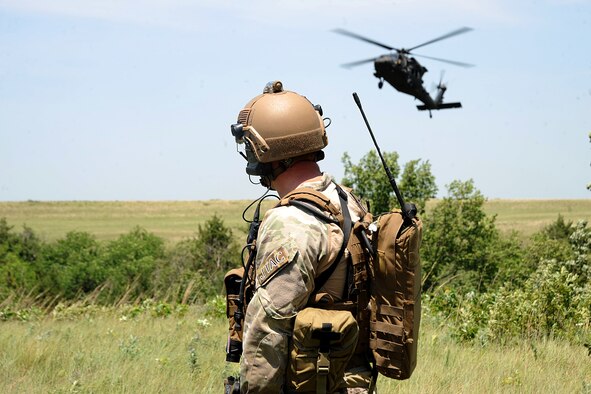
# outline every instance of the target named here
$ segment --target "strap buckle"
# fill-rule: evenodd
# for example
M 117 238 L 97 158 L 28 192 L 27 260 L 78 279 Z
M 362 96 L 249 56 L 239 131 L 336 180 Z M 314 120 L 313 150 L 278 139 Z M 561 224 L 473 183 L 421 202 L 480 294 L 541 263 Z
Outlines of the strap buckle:
M 320 352 L 319 355 L 317 362 L 317 373 L 320 375 L 328 375 L 330 368 L 330 361 L 327 353 L 324 353 Z

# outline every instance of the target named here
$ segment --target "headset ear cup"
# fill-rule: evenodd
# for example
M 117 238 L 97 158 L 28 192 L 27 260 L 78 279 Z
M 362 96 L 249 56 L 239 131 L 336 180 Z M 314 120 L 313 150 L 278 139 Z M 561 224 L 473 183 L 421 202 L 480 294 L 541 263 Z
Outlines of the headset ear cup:
M 271 181 L 270 177 L 266 176 L 261 176 L 260 179 L 260 183 L 262 186 L 270 189 L 271 187 Z

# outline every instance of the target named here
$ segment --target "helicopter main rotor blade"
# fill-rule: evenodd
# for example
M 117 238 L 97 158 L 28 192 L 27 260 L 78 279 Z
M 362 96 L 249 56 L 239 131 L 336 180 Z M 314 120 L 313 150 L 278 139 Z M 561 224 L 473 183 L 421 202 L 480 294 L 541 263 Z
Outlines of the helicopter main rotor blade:
M 426 42 L 406 50 L 409 52 L 420 47 L 422 47 L 432 43 L 452 37 L 456 35 L 462 34 L 472 30 L 474 29 L 467 27 L 462 27 L 462 28 L 455 30 L 444 35 Z
M 333 29 L 333 33 L 334 32 L 354 38 L 373 44 L 379 46 L 388 50 L 393 50 L 400 51 L 397 49 L 392 47 L 378 42 L 343 29 L 338 28 L 340 29 Z
M 412 56 L 425 58 L 438 61 L 447 63 L 462 67 L 467 67 L 465 68 L 471 67 L 475 67 L 473 66 L 475 65 L 466 63 L 445 59 L 437 58 L 424 55 L 412 54 Z
M 345 68 L 350 68 L 364 64 L 372 62 L 374 62 L 376 58 L 369 58 L 371 59 L 366 59 L 349 63 L 342 64 L 341 66 Z

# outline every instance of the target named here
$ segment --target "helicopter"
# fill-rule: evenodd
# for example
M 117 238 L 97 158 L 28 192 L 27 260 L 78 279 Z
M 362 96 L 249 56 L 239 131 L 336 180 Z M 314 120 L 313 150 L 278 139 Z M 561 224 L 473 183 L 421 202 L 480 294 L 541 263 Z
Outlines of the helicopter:
M 431 118 L 431 111 L 445 109 L 462 107 L 460 102 L 443 103 L 443 96 L 448 87 L 443 83 L 442 76 L 437 87 L 437 94 L 433 98 L 423 86 L 423 76 L 428 70 L 417 61 L 414 57 L 420 57 L 443 62 L 463 67 L 472 67 L 472 64 L 437 58 L 411 53 L 415 49 L 473 30 L 468 27 L 463 27 L 408 49 L 392 47 L 343 29 L 333 29 L 334 32 L 370 43 L 395 52 L 372 58 L 344 64 L 341 66 L 348 68 L 372 62 L 374 63 L 375 71 L 374 76 L 379 79 L 378 88 L 383 88 L 384 80 L 401 92 L 412 96 L 421 101 L 423 105 L 417 105 L 417 109 L 421 111 L 428 110 Z

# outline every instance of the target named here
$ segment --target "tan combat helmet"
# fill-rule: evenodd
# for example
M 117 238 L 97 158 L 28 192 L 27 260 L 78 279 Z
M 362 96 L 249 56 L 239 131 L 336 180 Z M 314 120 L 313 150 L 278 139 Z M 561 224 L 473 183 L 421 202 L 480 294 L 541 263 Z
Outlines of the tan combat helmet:
M 248 162 L 246 170 L 247 174 L 261 176 L 261 182 L 264 186 L 269 187 L 270 182 L 302 157 L 307 157 L 314 153 L 314 160 L 321 160 L 324 156 L 322 149 L 327 146 L 328 142 L 322 117 L 322 108 L 318 105 L 314 106 L 307 98 L 291 91 L 284 91 L 281 81 L 273 81 L 266 85 L 263 93 L 250 100 L 240 112 L 238 116 L 238 123 L 231 125 L 231 130 L 237 142 L 245 144 L 246 158 Z M 273 169 L 272 162 L 278 162 L 280 165 Z

